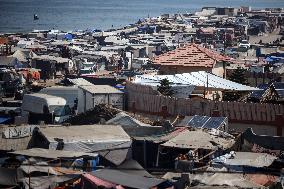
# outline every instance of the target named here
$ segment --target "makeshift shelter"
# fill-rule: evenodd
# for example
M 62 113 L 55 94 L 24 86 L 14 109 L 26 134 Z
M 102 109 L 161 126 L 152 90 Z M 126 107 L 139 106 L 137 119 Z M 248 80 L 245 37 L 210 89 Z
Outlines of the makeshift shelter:
M 54 188 L 60 185 L 67 183 L 71 184 L 71 185 L 76 181 L 80 179 L 80 174 L 65 174 L 67 175 L 63 175 L 57 176 L 58 175 L 47 176 L 33 177 L 27 178 L 27 177 L 21 180 L 25 188 L 41 189 L 44 188 Z
M 185 130 L 187 130 L 187 128 L 175 128 L 175 129 L 168 131 L 159 132 L 151 134 L 146 135 L 142 136 L 144 135 L 133 136 L 132 155 L 133 159 L 137 160 L 140 164 L 142 164 L 145 168 L 150 167 L 155 167 L 157 159 L 157 156 L 159 152 L 159 145 L 175 137 Z M 147 128 L 145 128 L 145 129 L 142 127 L 143 131 Z M 153 125 L 152 128 L 154 128 Z
M 284 137 L 275 136 L 261 135 L 256 135 L 251 128 L 249 128 L 244 132 L 243 132 L 239 138 L 240 142 L 239 146 L 238 151 L 249 151 L 259 153 L 267 153 L 272 154 L 276 156 L 280 156 L 284 148 Z
M 160 145 L 158 151 L 157 157 L 157 161 L 156 165 L 161 164 L 163 167 L 164 162 L 168 162 L 167 164 L 171 167 L 175 166 L 176 169 L 180 169 L 186 171 L 192 170 L 192 169 L 200 166 L 204 166 L 211 161 L 212 157 L 219 155 L 223 155 L 224 151 L 232 147 L 235 142 L 235 140 L 229 136 L 226 137 L 219 135 L 216 136 L 215 133 L 210 133 L 200 129 L 191 131 L 187 129 L 181 132 L 175 137 Z
M 18 59 L 17 60 L 23 63 L 29 62 L 31 59 L 37 56 L 33 51 L 29 50 L 25 50 L 19 49 L 20 50 L 16 50 L 13 55 L 10 56 Z
M 19 66 L 19 68 L 22 64 L 18 62 L 17 58 L 11 57 L 0 56 L 0 67 L 5 68 L 12 67 L 14 68 Z
M 124 160 L 128 158 L 128 153 L 130 150 L 132 141 L 125 131 L 119 126 L 101 125 L 83 125 L 79 126 L 57 126 L 41 127 L 34 130 L 29 146 L 29 148 L 61 149 L 66 151 L 87 152 L 94 152 L 98 153 L 111 162 L 117 165 L 121 164 Z

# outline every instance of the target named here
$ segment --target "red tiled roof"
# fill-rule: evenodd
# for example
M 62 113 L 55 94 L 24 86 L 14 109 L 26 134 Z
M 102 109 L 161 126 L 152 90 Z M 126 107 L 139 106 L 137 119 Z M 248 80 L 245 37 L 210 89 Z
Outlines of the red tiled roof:
M 202 47 L 196 44 L 192 43 L 193 44 L 188 44 L 182 47 L 180 47 L 172 51 L 165 53 L 154 58 L 153 61 L 154 64 L 165 65 L 171 65 L 175 66 L 177 65 L 184 66 L 205 67 L 210 67 L 210 68 L 214 67 L 215 63 L 219 61 L 228 61 L 230 58 L 222 55 L 216 52 Z

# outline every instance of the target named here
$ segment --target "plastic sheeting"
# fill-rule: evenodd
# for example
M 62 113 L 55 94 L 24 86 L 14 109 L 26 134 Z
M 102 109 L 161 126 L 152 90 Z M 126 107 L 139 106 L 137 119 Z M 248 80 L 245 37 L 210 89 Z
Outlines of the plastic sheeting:
M 17 179 L 19 178 L 18 176 L 17 169 L 2 168 L 1 166 L 0 171 L 0 185 L 9 186 L 16 186 L 17 184 Z
M 39 189 L 48 188 L 55 188 L 58 184 L 66 182 L 70 182 L 74 180 L 74 181 L 80 178 L 80 175 L 74 174 L 70 175 L 54 176 L 50 176 L 32 177 L 31 176 L 30 181 L 29 183 L 29 178 L 26 178 L 22 179 L 22 181 L 26 189 L 27 188 Z M 29 186 L 30 184 L 30 188 Z
M 175 148 L 192 149 L 203 149 L 214 150 L 218 148 L 226 149 L 232 146 L 235 142 L 233 139 L 226 139 L 221 137 L 215 136 L 212 135 L 204 131 L 200 130 L 193 131 L 185 130 L 175 137 L 176 138 L 171 139 L 162 145 L 162 146 Z
M 67 151 L 80 152 L 93 152 L 98 153 L 113 163 L 117 165 L 121 164 L 125 159 L 128 155 L 128 152 L 131 147 L 132 141 L 128 134 L 123 130 L 121 126 L 99 125 L 83 125 L 79 126 L 72 126 L 68 127 L 58 126 L 52 127 L 40 128 L 40 133 L 47 139 L 49 144 L 49 148 L 54 150 L 57 148 L 59 139 L 63 141 L 63 150 Z M 42 144 L 32 144 L 35 146 L 43 146 L 44 141 Z
M 108 169 L 103 169 L 95 172 L 92 172 L 91 175 L 96 178 L 98 178 L 105 181 L 119 185 L 132 188 L 143 189 L 148 189 L 158 185 L 166 181 L 167 180 L 154 178 L 149 178 L 137 175 L 132 174 L 128 174 L 120 171 Z
M 259 167 L 267 167 L 271 165 L 277 158 L 277 157 L 264 153 L 243 152 L 242 152 L 231 152 L 230 154 L 226 154 L 220 157 L 214 159 L 213 162 L 218 162 L 226 165 L 233 166 L 240 166 Z
M 126 127 L 135 127 L 146 126 L 150 126 L 149 124 L 145 124 L 141 122 L 138 120 L 137 120 L 123 112 L 118 113 L 114 118 L 113 118 L 107 121 L 106 124 L 115 125 L 120 125 Z
M 179 74 L 171 75 L 137 75 L 134 80 L 134 83 L 145 85 L 153 86 L 155 87 L 160 85 L 160 81 L 163 79 L 168 79 L 171 83 L 172 86 L 179 86 L 177 85 L 186 86 L 190 86 L 207 87 L 208 85 L 208 89 L 222 90 L 243 91 L 251 91 L 260 90 L 257 88 L 248 86 L 233 82 L 204 71 L 198 71 L 200 72 L 195 72 Z

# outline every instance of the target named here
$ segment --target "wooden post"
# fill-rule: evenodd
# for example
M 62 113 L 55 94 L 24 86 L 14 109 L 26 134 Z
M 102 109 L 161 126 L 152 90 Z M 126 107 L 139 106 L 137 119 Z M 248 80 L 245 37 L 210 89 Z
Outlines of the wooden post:
M 158 167 L 159 165 L 159 158 L 160 154 L 159 156 L 160 152 L 160 146 L 159 144 L 157 152 L 156 165 L 154 166 Z
M 136 112 L 136 105 L 134 100 L 132 103 L 132 107 L 131 108 L 133 113 L 135 114 Z
M 282 130 L 284 120 L 283 117 L 283 115 L 281 114 L 276 114 L 275 117 L 275 125 L 277 128 L 277 136 L 282 136 L 282 132 L 283 128 Z
M 216 110 L 213 110 L 212 115 L 212 117 L 220 117 L 220 113 L 218 109 L 214 109 Z
M 168 117 L 168 110 L 167 106 L 162 106 L 161 114 L 164 120 L 165 119 Z
M 148 167 L 147 166 L 147 160 L 146 147 L 146 141 L 144 138 L 143 145 L 143 156 L 144 168 Z

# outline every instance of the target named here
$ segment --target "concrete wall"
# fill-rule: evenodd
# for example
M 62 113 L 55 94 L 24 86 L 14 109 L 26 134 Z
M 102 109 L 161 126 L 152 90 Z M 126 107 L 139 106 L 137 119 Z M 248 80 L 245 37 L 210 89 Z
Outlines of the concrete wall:
M 212 70 L 212 73 L 218 76 L 223 78 L 224 71 L 223 67 L 223 63 L 221 62 L 220 62 L 216 63 L 216 64 Z

